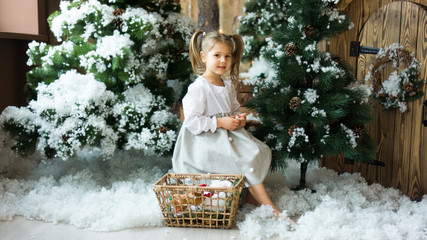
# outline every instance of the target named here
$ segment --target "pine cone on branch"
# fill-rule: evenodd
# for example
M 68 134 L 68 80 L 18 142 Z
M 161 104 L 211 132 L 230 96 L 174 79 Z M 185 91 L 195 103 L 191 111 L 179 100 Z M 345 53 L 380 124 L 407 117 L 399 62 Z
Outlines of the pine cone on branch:
M 298 127 L 296 125 L 292 125 L 288 130 L 288 134 L 292 137 L 293 135 L 293 133 L 295 129 L 296 128 Z
M 174 29 L 173 25 L 169 24 L 166 25 L 167 33 L 168 37 L 173 38 L 174 32 L 175 34 L 175 29 Z
M 123 25 L 124 24 L 123 19 L 119 18 L 115 18 L 113 21 L 115 28 L 116 28 L 120 30 L 121 30 L 121 29 Z
M 413 91 L 414 89 L 414 84 L 411 82 L 405 82 L 407 83 L 403 84 L 403 87 L 404 91 L 408 93 L 409 92 Z
M 314 33 L 314 28 L 310 25 L 306 25 L 308 26 L 304 26 L 303 29 L 304 32 L 307 37 L 311 37 Z
M 353 132 L 356 138 L 359 139 L 362 137 L 365 132 L 365 126 L 361 125 L 357 126 L 354 130 L 353 128 Z
M 170 129 L 168 127 L 164 126 L 160 126 L 159 128 L 159 132 L 164 133 L 165 133 Z
M 329 2 L 328 1 L 327 6 L 329 9 L 333 9 L 337 8 L 336 4 L 333 2 Z
M 290 100 L 289 105 L 290 109 L 293 109 L 291 110 L 296 111 L 299 107 L 301 103 L 301 99 L 298 97 L 294 97 Z
M 115 9 L 113 13 L 113 15 L 117 17 L 117 16 L 122 15 L 125 10 L 120 8 L 116 9 Z
M 285 49 L 286 55 L 291 56 L 295 55 L 298 51 L 298 49 L 296 45 L 292 43 L 288 43 L 287 45 L 286 43 Z

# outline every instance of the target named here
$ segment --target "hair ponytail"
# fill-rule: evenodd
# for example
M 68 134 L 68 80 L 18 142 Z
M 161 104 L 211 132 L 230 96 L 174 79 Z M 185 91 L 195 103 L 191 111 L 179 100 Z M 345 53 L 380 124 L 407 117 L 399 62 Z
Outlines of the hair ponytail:
M 202 60 L 200 55 L 202 39 L 203 37 L 203 31 L 198 31 L 193 34 L 193 35 L 190 41 L 189 50 L 189 55 L 193 70 L 196 75 L 202 75 L 206 69 L 205 65 Z
M 232 62 L 230 70 L 230 76 L 235 85 L 239 79 L 239 71 L 240 63 L 244 48 L 244 45 L 243 40 L 241 36 L 237 34 L 232 34 L 231 37 L 233 44 Z

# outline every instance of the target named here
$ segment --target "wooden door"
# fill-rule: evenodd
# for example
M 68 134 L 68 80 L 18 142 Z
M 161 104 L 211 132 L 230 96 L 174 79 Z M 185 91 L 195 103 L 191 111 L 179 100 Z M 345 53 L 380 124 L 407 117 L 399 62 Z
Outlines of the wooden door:
M 366 177 L 369 182 L 377 182 L 388 187 L 396 187 L 413 199 L 421 199 L 423 195 L 427 193 L 427 128 L 422 126 L 422 104 L 426 98 L 426 95 L 421 99 L 408 103 L 408 111 L 402 114 L 398 109 L 385 112 L 382 111 L 382 107 L 376 102 L 372 102 L 374 119 L 367 129 L 377 146 L 378 152 L 377 160 L 384 162 L 385 166 L 381 167 L 363 164 L 355 164 L 350 171 L 359 171 Z M 398 43 L 411 52 L 415 52 L 415 56 L 422 64 L 421 78 L 427 80 L 427 13 L 425 8 L 420 5 L 408 2 L 393 2 L 382 7 L 372 14 L 361 30 L 359 37 L 360 45 L 382 48 L 386 47 L 393 43 Z M 358 59 L 356 74 L 359 81 L 364 82 L 364 77 L 374 59 L 374 55 L 362 55 Z M 383 78 L 388 78 L 391 69 L 386 67 L 382 74 Z M 427 89 L 424 84 L 423 92 L 427 94 Z

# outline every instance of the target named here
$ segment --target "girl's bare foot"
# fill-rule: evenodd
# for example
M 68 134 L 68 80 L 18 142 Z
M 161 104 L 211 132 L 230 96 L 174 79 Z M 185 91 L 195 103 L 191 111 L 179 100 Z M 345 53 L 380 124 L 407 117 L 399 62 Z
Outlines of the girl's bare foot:
M 274 207 L 273 208 L 273 212 L 276 218 L 277 219 L 278 219 L 281 213 L 279 210 Z M 288 216 L 286 220 L 288 220 L 294 224 L 297 225 L 297 223 Z
M 281 212 L 277 209 L 275 208 L 273 208 L 273 213 L 276 218 L 277 219 L 278 219 Z

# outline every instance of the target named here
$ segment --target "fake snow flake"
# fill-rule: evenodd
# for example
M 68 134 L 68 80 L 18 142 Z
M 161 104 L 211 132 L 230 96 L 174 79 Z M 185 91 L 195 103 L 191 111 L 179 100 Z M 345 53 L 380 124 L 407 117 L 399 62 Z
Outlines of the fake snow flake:
M 39 114 L 46 110 L 55 109 L 55 112 L 59 115 L 76 115 L 76 110 L 91 106 L 94 101 L 101 102 L 115 99 L 114 94 L 106 89 L 106 87 L 104 83 L 97 81 L 91 73 L 84 75 L 78 73 L 74 70 L 71 70 L 61 75 L 59 79 L 49 85 L 46 85 L 42 83 L 37 87 L 38 94 L 37 101 L 31 101 L 29 104 L 30 108 L 35 110 Z
M 319 95 L 317 95 L 317 91 L 314 89 L 308 88 L 310 89 L 307 89 L 304 93 L 304 98 L 311 104 L 315 103 L 316 101 L 319 97 Z
M 392 96 L 397 97 L 397 95 L 401 92 L 399 82 L 400 84 L 400 77 L 397 72 L 398 71 L 394 71 L 390 74 L 389 78 L 382 83 L 382 88 L 380 92 L 378 93 L 385 93 Z
M 107 36 L 100 39 L 98 45 L 97 43 L 96 55 L 97 55 L 106 59 L 110 59 L 113 57 L 118 56 L 123 57 L 124 54 L 123 49 L 129 49 L 134 43 L 130 38 L 130 34 L 120 34 L 120 32 L 116 30 L 115 30 L 112 36 Z
M 325 15 L 329 17 L 329 22 L 336 21 L 339 23 L 343 23 L 346 18 L 345 15 L 341 14 L 337 8 L 325 8 L 322 13 L 322 16 Z
M 256 85 L 262 83 L 262 82 L 272 84 L 272 87 L 276 87 L 279 83 L 276 78 L 277 74 L 276 71 L 270 63 L 266 61 L 263 57 L 262 57 L 255 59 L 247 73 L 243 73 L 239 75 L 245 78 L 244 83 L 244 84 L 249 85 Z M 263 74 L 265 78 L 261 79 L 259 75 Z
M 323 135 L 320 141 L 321 143 L 326 144 L 326 140 L 325 139 L 329 137 L 330 130 L 330 126 L 329 125 L 325 125 L 324 127 L 325 131 L 325 135 Z
M 356 148 L 357 147 L 356 136 L 352 130 L 348 128 L 343 124 L 341 123 L 340 125 L 341 127 L 345 132 L 347 136 L 349 143 L 352 147 L 352 148 Z
M 312 61 L 314 62 L 310 65 L 309 64 L 306 71 L 309 72 L 313 71 L 314 72 L 318 73 L 321 68 L 320 60 L 321 60 L 320 58 L 316 58 Z M 305 61 L 303 62 L 306 64 L 308 64 Z
M 277 142 L 276 147 L 275 145 L 274 150 L 278 150 L 278 151 L 282 150 L 283 146 L 282 142 Z
M 295 58 L 300 66 L 302 63 L 302 59 L 301 61 L 302 56 L 298 55 L 296 55 Z
M 326 112 L 322 109 L 320 109 L 320 110 L 315 107 L 312 108 L 311 116 L 314 117 L 318 116 L 322 117 L 326 117 Z
M 312 52 L 316 50 L 316 46 L 317 42 L 315 40 L 312 44 L 305 46 L 307 47 L 303 50 L 307 51 L 311 51 Z
M 102 4 L 98 1 L 95 0 L 91 0 L 80 4 L 79 7 L 75 7 L 69 8 L 71 2 L 65 1 L 60 1 L 60 10 L 61 14 L 57 15 L 52 21 L 51 26 L 51 30 L 59 42 L 62 41 L 63 30 L 72 31 L 75 27 L 80 21 L 87 22 L 91 15 L 95 15 L 101 19 L 97 22 L 101 25 L 97 27 L 100 28 L 107 26 L 114 18 L 113 11 L 115 9 L 108 5 Z M 92 32 L 94 32 L 90 29 L 85 29 Z M 88 35 L 89 31 L 84 34 Z
M 299 128 L 295 128 L 292 133 L 292 135 L 288 143 L 288 147 L 287 148 L 288 152 L 291 152 L 291 148 L 294 146 L 296 141 L 298 137 L 303 137 L 304 141 L 305 142 L 309 142 L 308 134 L 307 136 L 305 133 L 305 129 L 301 127 Z
M 270 133 L 270 134 L 267 135 L 267 139 L 275 139 L 278 137 L 275 135 Z

